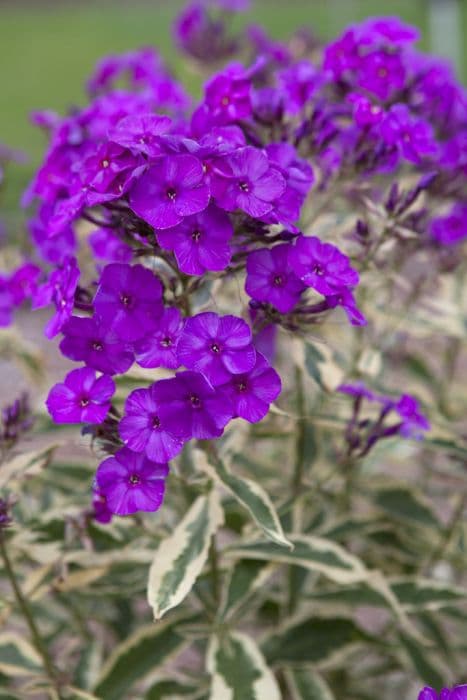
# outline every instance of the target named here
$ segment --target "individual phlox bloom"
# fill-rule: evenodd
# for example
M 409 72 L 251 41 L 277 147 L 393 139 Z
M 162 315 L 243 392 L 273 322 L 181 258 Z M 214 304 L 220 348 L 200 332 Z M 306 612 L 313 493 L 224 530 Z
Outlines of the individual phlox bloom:
M 277 372 L 272 368 L 263 355 L 257 352 L 255 366 L 249 372 L 238 375 L 234 375 L 228 383 L 219 388 L 219 391 L 224 393 L 233 404 L 235 415 L 251 423 L 255 423 L 262 420 L 268 412 L 270 404 L 277 398 L 281 390 L 281 381 Z
M 100 145 L 95 154 L 87 158 L 84 162 L 77 165 L 78 171 L 84 185 L 89 188 L 86 198 L 86 203 L 91 206 L 97 203 L 119 197 L 127 191 L 132 181 L 132 177 L 135 170 L 143 165 L 141 158 L 135 155 L 131 150 L 113 142 L 109 141 Z
M 357 303 L 353 294 L 348 288 L 341 288 L 338 293 L 325 297 L 329 308 L 334 308 L 338 306 L 342 307 L 351 325 L 358 326 L 367 325 L 367 320 L 362 311 L 358 308 Z
M 178 412 L 172 404 L 160 390 L 160 382 L 156 382 L 147 389 L 137 389 L 130 393 L 125 403 L 125 414 L 119 425 L 119 432 L 126 446 L 136 452 L 145 452 L 148 458 L 157 462 L 165 462 L 179 454 L 185 441 L 191 437 L 189 420 L 187 416 Z
M 62 329 L 64 336 L 60 344 L 60 349 L 63 355 L 75 361 L 82 361 L 88 366 L 109 375 L 125 373 L 131 366 L 134 360 L 133 352 L 128 348 L 128 344 L 119 339 L 115 334 L 102 326 L 95 318 L 79 317 L 71 317 Z
M 51 211 L 53 207 L 49 204 L 43 204 L 40 208 L 37 214 L 28 224 L 29 229 L 32 241 L 40 258 L 53 265 L 59 265 L 75 253 L 77 243 L 73 228 L 69 225 L 63 228 L 62 232 L 50 238 L 47 222 Z
M 179 338 L 183 329 L 184 323 L 179 310 L 176 308 L 166 308 L 158 321 L 157 329 L 134 345 L 136 361 L 141 367 L 150 368 L 162 367 L 170 369 L 177 369 L 180 365 L 177 352 Z
M 115 262 L 128 263 L 132 260 L 133 254 L 132 248 L 122 240 L 116 234 L 113 229 L 107 228 L 99 228 L 90 233 L 88 240 L 89 245 L 95 257 L 110 262 Z
M 132 266 L 121 263 L 112 263 L 104 267 L 94 301 L 95 314 L 98 320 L 105 328 L 113 331 L 121 340 L 132 341 L 138 340 L 156 328 L 158 318 L 162 312 L 162 285 L 159 279 L 149 270 L 141 265 Z
M 105 497 L 108 510 L 113 514 L 123 516 L 130 515 L 139 511 L 153 512 L 159 509 L 163 501 L 165 490 L 165 480 L 169 472 L 169 465 L 152 462 L 144 454 L 138 454 L 124 447 L 100 464 L 96 473 L 96 482 L 99 493 Z
M 240 64 L 233 64 L 211 78 L 206 85 L 205 92 L 205 105 L 210 116 L 218 124 L 228 124 L 239 120 L 246 119 L 251 115 L 251 79 Z
M 103 375 L 97 378 L 94 370 L 86 367 L 73 370 L 66 375 L 64 382 L 54 385 L 50 391 L 46 402 L 47 408 L 55 423 L 101 423 L 105 418 L 110 408 L 110 402 L 115 390 L 115 384 L 109 376 Z
M 336 79 L 340 79 L 345 73 L 356 68 L 361 61 L 355 28 L 351 27 L 339 38 L 326 46 L 324 50 L 324 69 L 331 71 Z
M 352 93 L 347 96 L 347 100 L 353 105 L 353 115 L 357 126 L 364 128 L 373 126 L 379 124 L 382 120 L 385 114 L 384 108 L 380 105 L 373 102 L 367 97 L 358 93 Z
M 49 304 L 54 303 L 56 308 L 56 314 L 50 319 L 45 328 L 45 334 L 49 339 L 58 334 L 71 315 L 74 307 L 74 301 L 75 293 L 80 275 L 80 271 L 75 258 L 71 257 L 66 259 L 62 266 L 53 271 L 50 276 L 48 281 L 38 287 L 33 296 L 33 308 L 40 308 Z
M 176 416 L 183 416 L 183 421 L 189 425 L 189 430 L 192 437 L 198 439 L 212 439 L 220 437 L 226 424 L 231 420 L 234 414 L 233 406 L 229 399 L 215 388 L 198 372 L 184 371 L 186 372 L 178 372 L 174 378 L 162 380 L 157 383 L 161 399 L 170 405 Z
M 422 437 L 423 432 L 429 431 L 431 427 L 429 421 L 421 412 L 417 400 L 412 396 L 404 393 L 400 398 L 398 402 L 393 405 L 394 410 L 398 413 L 402 420 L 402 425 L 399 433 L 405 437 Z
M 185 218 L 175 227 L 156 232 L 158 242 L 165 249 L 174 251 L 180 270 L 186 274 L 193 275 L 203 275 L 207 270 L 214 271 L 220 271 L 225 269 L 230 262 L 232 253 L 229 242 L 233 235 L 233 227 L 227 214 L 214 205 L 211 205 L 204 211 Z
M 137 181 L 130 193 L 130 206 L 135 213 L 155 228 L 163 229 L 175 226 L 181 222 L 184 217 L 200 212 L 208 206 L 210 195 L 209 186 L 205 180 L 203 166 L 200 160 L 191 154 L 169 155 L 162 159 L 160 163 L 148 169 Z
M 258 301 L 268 302 L 282 313 L 287 313 L 292 310 L 299 300 L 302 293 L 306 288 L 302 281 L 295 275 L 288 261 L 288 256 L 292 246 L 288 244 L 281 244 L 269 249 L 262 249 L 250 253 L 247 259 L 247 273 L 245 289 L 249 296 Z
M 376 43 L 403 45 L 417 41 L 420 37 L 420 33 L 418 29 L 410 25 L 404 23 L 397 17 L 390 17 L 383 17 L 371 18 L 367 20 L 360 25 L 362 33 L 367 36 Z
M 31 296 L 36 291 L 38 279 L 41 273 L 41 269 L 36 265 L 32 263 L 25 263 L 19 267 L 9 276 L 8 285 L 15 305 L 18 306 Z
M 94 520 L 102 524 L 106 524 L 112 520 L 113 514 L 110 510 L 107 503 L 107 499 L 105 495 L 100 491 L 98 489 L 94 489 L 92 499 L 92 503 L 93 511 L 92 515 Z
M 274 206 L 274 202 L 283 194 L 286 188 L 286 181 L 278 169 L 271 165 L 266 155 L 254 147 L 248 146 L 224 157 L 216 166 L 215 176 L 212 180 L 212 192 L 217 204 L 228 211 L 242 210 L 254 218 L 259 218 L 271 212 Z
M 289 255 L 289 261 L 293 271 L 304 283 L 324 295 L 332 295 L 344 288 L 355 286 L 359 283 L 358 273 L 350 265 L 349 258 L 345 255 L 335 246 L 329 243 L 322 242 L 319 238 L 314 236 L 309 237 L 300 236 L 297 240 Z
M 467 204 L 457 203 L 448 215 L 434 218 L 431 223 L 430 228 L 430 234 L 437 242 L 443 245 L 455 245 L 467 238 Z
M 467 700 L 467 684 L 463 685 L 460 685 L 455 687 L 451 690 L 451 694 L 448 699 L 449 700 Z
M 381 50 L 377 50 L 366 55 L 359 66 L 357 83 L 359 87 L 363 88 L 377 97 L 381 100 L 385 101 L 390 98 L 393 94 L 403 88 L 406 80 L 406 70 L 401 56 L 397 53 Z
M 381 123 L 380 128 L 381 135 L 386 144 L 397 147 L 404 158 L 409 161 L 415 163 L 419 163 L 422 157 L 436 153 L 437 147 L 434 138 L 432 127 L 425 121 L 412 114 L 406 104 L 397 104 L 392 106 Z
M 150 114 L 133 114 L 126 117 L 119 122 L 115 128 L 110 131 L 109 138 L 119 145 L 129 149 L 135 153 L 141 153 L 151 157 L 156 157 L 163 154 L 160 138 L 159 137 L 168 131 L 173 121 L 167 116 L 148 113 Z
M 279 81 L 284 93 L 284 106 L 287 113 L 292 114 L 298 114 L 308 102 L 323 81 L 323 73 L 308 60 L 302 60 L 280 72 L 279 77 Z
M 232 374 L 239 374 L 251 370 L 255 363 L 256 353 L 252 340 L 251 330 L 248 324 L 240 318 L 231 315 L 220 316 L 212 312 L 205 312 L 187 319 L 178 347 L 178 356 L 181 363 L 186 367 L 201 373 L 214 386 L 227 382 Z

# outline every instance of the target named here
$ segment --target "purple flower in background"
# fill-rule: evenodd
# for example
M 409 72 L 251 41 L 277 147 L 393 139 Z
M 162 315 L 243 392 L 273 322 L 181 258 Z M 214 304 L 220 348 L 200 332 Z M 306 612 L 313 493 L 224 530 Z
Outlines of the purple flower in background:
M 393 404 L 394 409 L 402 419 L 402 424 L 399 431 L 402 436 L 410 438 L 416 438 L 421 437 L 424 431 L 429 431 L 431 427 L 429 422 L 425 416 L 420 412 L 417 400 L 412 396 L 404 393 L 400 398 L 398 402 Z
M 210 383 L 214 386 L 227 382 L 232 374 L 239 374 L 251 370 L 255 363 L 256 354 L 252 341 L 251 330 L 247 323 L 240 318 L 231 315 L 220 316 L 212 312 L 205 312 L 187 319 L 184 330 L 180 338 L 178 348 L 178 356 L 181 363 L 189 369 L 202 373 Z
M 252 113 L 251 96 L 251 75 L 239 64 L 232 64 L 219 73 L 213 76 L 207 83 L 205 89 L 205 102 L 194 112 L 192 125 L 196 132 L 202 133 L 201 126 L 226 125 L 248 118 Z
M 247 260 L 247 273 L 245 289 L 249 296 L 258 301 L 268 302 L 282 313 L 287 313 L 292 310 L 299 300 L 302 293 L 306 287 L 295 274 L 289 265 L 288 256 L 292 246 L 288 244 L 281 244 L 270 249 L 265 248 L 250 253 Z
M 323 73 L 308 60 L 302 60 L 283 70 L 279 75 L 279 81 L 283 91 L 284 97 L 284 106 L 287 113 L 292 114 L 296 114 L 300 112 L 323 82 Z
M 60 344 L 60 351 L 67 357 L 76 361 L 82 361 L 90 367 L 106 374 L 123 374 L 130 368 L 134 360 L 134 356 L 130 349 L 112 332 L 104 328 L 95 318 L 79 317 L 71 317 L 64 326 L 63 331 L 64 337 Z
M 347 98 L 349 102 L 353 105 L 353 112 L 355 121 L 358 126 L 363 128 L 373 126 L 380 123 L 384 117 L 385 111 L 380 105 L 373 102 L 365 96 L 358 93 L 350 93 Z
M 125 444 L 132 450 L 136 452 L 145 452 L 148 458 L 157 462 L 165 462 L 179 454 L 185 441 L 191 437 L 189 421 L 186 415 L 178 411 L 160 390 L 161 382 L 157 382 L 146 389 L 137 389 L 130 393 L 125 402 L 125 414 L 119 425 L 119 432 Z
M 128 190 L 135 177 L 143 171 L 144 163 L 129 149 L 110 141 L 100 145 L 95 154 L 76 166 L 84 184 L 88 190 L 86 194 L 86 204 L 91 206 L 120 197 Z
M 257 352 L 255 366 L 247 373 L 233 376 L 228 383 L 219 388 L 233 404 L 235 415 L 244 419 L 251 423 L 255 423 L 263 419 L 269 410 L 270 405 L 281 392 L 281 381 L 279 375 L 269 364 L 263 355 Z
M 152 462 L 143 455 L 135 453 L 127 448 L 123 448 L 100 464 L 96 473 L 96 481 L 98 492 L 104 496 L 107 508 L 113 514 L 123 516 L 130 515 L 139 511 L 153 512 L 159 509 L 163 501 L 165 490 L 165 480 L 169 472 L 169 465 Z
M 304 160 L 298 157 L 296 150 L 292 145 L 285 143 L 269 144 L 266 148 L 266 152 L 271 162 L 278 167 L 286 182 L 286 189 L 275 203 L 273 215 L 278 221 L 286 223 L 295 221 L 299 219 L 302 206 L 314 181 L 314 175 L 311 166 Z
M 207 270 L 220 271 L 225 269 L 230 262 L 232 253 L 229 242 L 233 234 L 233 227 L 227 214 L 214 205 L 210 206 L 202 212 L 186 218 L 175 227 L 156 232 L 158 242 L 163 248 L 174 251 L 180 270 L 186 274 L 193 275 L 203 275 Z
M 467 700 L 467 685 L 462 685 L 451 688 L 453 689 L 443 688 L 438 696 L 437 692 L 432 687 L 426 687 L 419 692 L 418 700 Z
M 180 363 L 177 352 L 178 346 L 178 341 L 184 326 L 184 322 L 181 316 L 180 311 L 176 308 L 166 308 L 158 321 L 157 329 L 149 335 L 136 343 L 134 348 L 135 352 L 136 361 L 141 367 L 150 368 L 162 367 L 170 369 L 175 369 L 179 367 Z
M 7 278 L 0 276 L 0 327 L 7 327 L 12 323 L 14 304 L 13 297 L 8 282 Z
M 187 216 L 198 213 L 207 207 L 210 197 L 209 187 L 205 180 L 203 166 L 200 160 L 193 155 L 185 154 L 166 156 L 160 163 L 148 169 L 137 181 L 130 194 L 130 205 L 135 213 L 154 227 L 161 229 L 169 228 L 177 225 Z
M 286 182 L 278 169 L 272 166 L 264 153 L 248 145 L 227 156 L 223 160 L 216 164 L 215 173 L 212 182 L 213 195 L 216 199 L 217 204 L 228 211 L 233 211 L 241 209 L 253 217 L 259 218 L 271 212 L 274 206 L 274 202 L 283 194 L 286 188 Z
M 43 204 L 40 208 L 35 218 L 29 222 L 29 228 L 32 240 L 39 256 L 45 261 L 54 265 L 60 265 L 68 258 L 74 255 L 77 244 L 75 235 L 71 225 L 64 227 L 62 231 L 53 237 L 49 237 L 48 222 L 52 208 L 50 204 Z
M 33 308 L 39 308 L 54 303 L 56 308 L 56 313 L 48 323 L 45 328 L 45 334 L 49 339 L 58 334 L 71 315 L 74 307 L 74 299 L 80 275 L 80 271 L 75 258 L 69 258 L 64 261 L 63 265 L 52 272 L 47 282 L 37 288 L 33 298 Z
M 341 384 L 337 389 L 337 391 L 356 397 L 361 397 L 365 398 L 370 401 L 376 400 L 375 394 L 366 387 L 363 382 L 357 382 L 353 384 Z
M 359 67 L 358 86 L 375 95 L 381 100 L 385 101 L 395 93 L 404 87 L 406 76 L 406 71 L 401 56 L 397 53 L 381 50 L 377 50 L 365 56 Z
M 190 436 L 197 439 L 212 439 L 220 437 L 226 424 L 231 420 L 234 414 L 233 406 L 226 396 L 212 386 L 202 375 L 197 372 L 186 371 L 177 373 L 174 379 L 161 380 L 158 384 L 159 395 L 162 401 L 169 405 L 175 416 L 182 417 L 189 427 Z
M 349 258 L 342 253 L 335 245 L 323 242 L 315 236 L 307 237 L 302 235 L 297 240 L 289 255 L 290 265 L 297 276 L 307 285 L 324 295 L 333 295 L 348 287 L 356 286 L 359 281 L 358 273 L 350 265 Z
M 63 383 L 56 384 L 51 390 L 46 401 L 47 408 L 55 423 L 101 423 L 105 418 L 110 408 L 110 401 L 115 391 L 115 384 L 109 376 L 104 375 L 97 378 L 94 370 L 86 367 L 71 371 L 66 376 Z
M 156 157 L 163 154 L 161 143 L 160 136 L 168 131 L 173 121 L 168 117 L 163 115 L 149 114 L 133 114 L 122 119 L 110 133 L 109 138 L 116 143 L 137 153 L 141 153 L 151 157 Z
M 359 326 L 368 324 L 366 318 L 358 307 L 353 294 L 349 289 L 341 288 L 338 293 L 326 297 L 326 303 L 329 308 L 334 308 L 337 306 L 341 306 L 346 314 L 351 325 Z
M 103 271 L 94 301 L 95 312 L 98 319 L 106 329 L 112 330 L 120 339 L 127 341 L 135 341 L 152 331 L 156 327 L 158 318 L 162 312 L 162 285 L 159 279 L 149 270 L 141 265 L 132 266 L 120 263 L 113 263 L 106 266 Z
M 431 223 L 430 228 L 430 234 L 437 242 L 443 245 L 454 245 L 464 240 L 467 236 L 467 205 L 460 202 L 455 204 L 448 215 L 434 218 Z
M 395 104 L 390 109 L 381 123 L 380 127 L 381 135 L 386 144 L 397 147 L 404 158 L 409 161 L 418 164 L 423 156 L 432 155 L 436 152 L 437 148 L 431 126 L 425 121 L 413 115 L 405 104 Z
M 89 235 L 88 242 L 95 257 L 110 262 L 114 262 L 129 263 L 132 259 L 133 255 L 132 248 L 120 238 L 114 230 L 109 228 L 98 228 Z
M 105 524 L 111 521 L 113 514 L 110 510 L 107 503 L 107 499 L 105 495 L 100 491 L 94 488 L 92 501 L 93 511 L 92 515 L 94 519 L 101 524 Z
M 37 282 L 41 272 L 39 267 L 32 263 L 24 263 L 11 274 L 8 281 L 8 285 L 13 299 L 13 303 L 18 306 L 33 295 L 37 287 Z

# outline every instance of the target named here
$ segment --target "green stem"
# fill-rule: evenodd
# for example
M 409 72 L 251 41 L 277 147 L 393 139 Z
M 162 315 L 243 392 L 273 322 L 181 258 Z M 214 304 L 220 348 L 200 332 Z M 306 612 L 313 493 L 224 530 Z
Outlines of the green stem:
M 60 684 L 58 680 L 56 671 L 54 667 L 45 643 L 41 636 L 35 621 L 33 615 L 23 594 L 11 563 L 7 550 L 4 532 L 0 530 L 0 555 L 3 560 L 6 574 L 10 582 L 18 605 L 29 629 L 33 643 L 42 660 L 43 664 L 44 670 L 49 678 L 53 687 L 60 697 L 59 688 Z

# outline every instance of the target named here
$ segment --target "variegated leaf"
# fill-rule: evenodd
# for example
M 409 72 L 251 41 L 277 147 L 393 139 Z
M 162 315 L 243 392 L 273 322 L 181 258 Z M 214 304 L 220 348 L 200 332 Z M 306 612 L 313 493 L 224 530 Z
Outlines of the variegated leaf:
M 214 456 L 207 457 L 203 451 L 196 449 L 192 454 L 197 467 L 203 470 L 229 490 L 239 503 L 247 509 L 257 524 L 263 531 L 269 539 L 284 547 L 292 548 L 292 544 L 285 537 L 278 515 L 268 495 L 258 483 L 252 480 L 240 477 L 230 472 L 222 461 Z
M 11 486 L 11 484 L 27 476 L 31 476 L 38 473 L 49 464 L 54 451 L 58 445 L 54 444 L 43 448 L 19 454 L 2 466 L 0 473 L 0 488 L 3 489 L 6 485 Z
M 285 674 L 291 694 L 291 700 L 335 700 L 335 697 L 328 685 L 321 675 L 317 672 L 310 669 L 293 668 L 285 670 Z
M 207 658 L 207 667 L 212 677 L 210 700 L 280 700 L 281 696 L 278 684 L 272 672 L 267 666 L 262 654 L 253 640 L 243 633 L 233 632 L 219 637 L 213 637 L 209 646 Z
M 208 495 L 198 497 L 177 527 L 170 536 L 161 542 L 156 552 L 150 569 L 147 593 L 149 603 L 153 610 L 155 619 L 161 618 L 166 612 L 180 603 L 191 589 L 202 570 L 207 558 L 211 537 L 223 522 L 223 512 L 217 491 L 213 489 Z
M 28 641 L 18 634 L 6 632 L 0 635 L 0 673 L 10 676 L 16 676 L 20 677 L 26 675 L 37 674 L 42 672 L 42 662 L 41 658 L 35 649 Z

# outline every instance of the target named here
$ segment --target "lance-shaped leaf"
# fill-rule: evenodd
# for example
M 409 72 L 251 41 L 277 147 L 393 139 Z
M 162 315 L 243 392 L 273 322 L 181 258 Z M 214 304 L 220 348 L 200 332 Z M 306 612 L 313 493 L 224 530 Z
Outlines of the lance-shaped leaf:
M 243 633 L 232 632 L 221 637 L 213 637 L 210 643 L 207 656 L 207 667 L 212 677 L 210 700 L 280 700 L 281 696 L 277 682 L 272 672 L 267 666 L 262 654 L 253 640 Z
M 267 537 L 282 546 L 291 548 L 292 544 L 285 537 L 278 515 L 268 495 L 258 483 L 249 479 L 240 477 L 230 472 L 222 461 L 218 457 L 209 455 L 209 459 L 203 451 L 196 449 L 193 454 L 196 466 L 205 471 L 213 478 L 222 484 L 249 512 L 258 526 L 263 530 Z
M 195 696 L 195 695 L 199 697 L 199 688 L 196 688 L 191 682 L 190 684 L 168 678 L 164 678 L 157 681 L 147 692 L 145 696 L 145 700 L 189 700 Z
M 321 573 L 336 583 L 349 584 L 367 579 L 368 572 L 362 562 L 356 557 L 348 553 L 343 547 L 328 539 L 313 536 L 299 535 L 293 535 L 288 538 L 295 548 L 291 550 L 286 550 L 270 542 L 258 541 L 241 544 L 226 550 L 226 554 L 240 558 L 272 561 L 285 564 L 301 566 L 309 570 Z
M 439 527 L 439 522 L 429 505 L 420 493 L 404 484 L 388 484 L 371 491 L 371 497 L 373 502 L 376 506 L 395 518 L 399 520 L 408 521 L 423 527 Z
M 41 470 L 49 464 L 57 444 L 55 443 L 44 448 L 19 454 L 2 466 L 0 473 L 0 489 L 6 486 L 10 486 L 21 479 L 38 474 Z
M 290 621 L 278 632 L 267 637 L 260 646 L 269 664 L 288 664 L 292 665 L 309 663 L 318 664 L 327 664 L 343 658 L 360 643 L 370 640 L 369 636 L 354 623 L 352 619 L 345 617 L 322 618 L 313 616 Z
M 335 697 L 326 682 L 318 672 L 310 669 L 293 668 L 287 670 L 285 674 L 291 695 L 291 700 L 335 700 Z
M 274 572 L 276 567 L 263 561 L 245 560 L 241 560 L 232 567 L 223 599 L 220 612 L 222 616 L 231 618 L 246 601 L 257 591 L 262 588 L 266 581 Z
M 142 681 L 146 675 L 153 672 L 156 664 L 159 668 L 183 647 L 188 641 L 179 633 L 179 625 L 188 619 L 176 616 L 166 621 L 148 625 L 139 629 L 126 640 L 115 648 L 105 663 L 93 692 L 97 696 L 106 700 L 118 700 L 136 696 L 129 692 L 135 683 Z
M 41 673 L 43 667 L 41 658 L 35 649 L 26 639 L 15 633 L 7 633 L 0 635 L 0 673 L 9 676 L 18 676 L 33 675 Z
M 153 609 L 155 619 L 161 618 L 167 611 L 180 603 L 191 589 L 202 570 L 207 558 L 211 537 L 223 522 L 223 512 L 217 491 L 213 489 L 209 494 L 198 497 L 172 534 L 161 542 L 156 552 L 150 569 L 147 593 L 149 603 Z
M 419 644 L 415 643 L 412 639 L 404 635 L 400 635 L 400 639 L 409 659 L 411 664 L 418 674 L 421 682 L 434 687 L 442 687 L 444 683 L 443 672 L 430 656 L 429 652 Z

